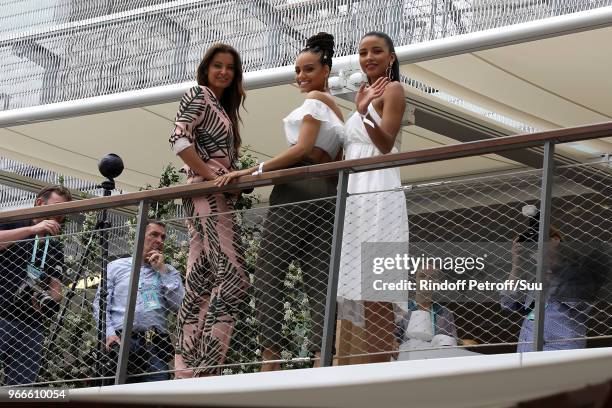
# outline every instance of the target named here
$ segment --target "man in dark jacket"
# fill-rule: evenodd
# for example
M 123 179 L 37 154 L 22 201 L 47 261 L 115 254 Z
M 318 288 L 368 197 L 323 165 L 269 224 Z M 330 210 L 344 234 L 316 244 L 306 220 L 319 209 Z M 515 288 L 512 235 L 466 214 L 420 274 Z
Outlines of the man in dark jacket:
M 62 216 L 56 216 L 45 219 L 36 219 L 5 224 L 0 224 L 0 359 L 4 367 L 4 385 L 28 384 L 35 381 L 41 364 L 44 335 L 44 318 L 53 314 L 62 298 L 61 281 L 63 270 L 63 249 L 59 241 L 50 237 L 60 233 Z M 39 206 L 66 202 L 72 200 L 71 193 L 63 186 L 50 186 L 42 190 L 37 194 L 34 205 Z

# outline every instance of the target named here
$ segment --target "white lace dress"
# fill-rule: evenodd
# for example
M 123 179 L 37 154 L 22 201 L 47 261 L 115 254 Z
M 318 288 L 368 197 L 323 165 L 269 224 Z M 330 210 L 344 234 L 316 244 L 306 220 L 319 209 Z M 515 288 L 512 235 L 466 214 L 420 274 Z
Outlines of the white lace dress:
M 404 192 L 399 190 L 373 193 L 377 191 L 396 189 L 401 186 L 400 171 L 399 167 L 380 170 L 350 174 L 348 184 L 348 194 L 365 193 L 369 194 L 349 195 L 347 200 L 338 288 L 338 318 L 350 320 L 357 324 L 363 323 L 362 302 L 353 302 L 361 300 L 381 301 L 385 299 L 373 298 L 369 293 L 366 299 L 362 296 L 361 279 L 361 244 L 365 242 L 408 242 L 408 219 Z M 345 123 L 344 141 L 345 159 L 356 159 L 383 155 L 369 137 L 359 114 L 355 112 Z M 390 153 L 399 153 L 402 134 L 399 133 L 395 144 Z M 376 114 L 375 120 L 380 124 L 381 118 Z

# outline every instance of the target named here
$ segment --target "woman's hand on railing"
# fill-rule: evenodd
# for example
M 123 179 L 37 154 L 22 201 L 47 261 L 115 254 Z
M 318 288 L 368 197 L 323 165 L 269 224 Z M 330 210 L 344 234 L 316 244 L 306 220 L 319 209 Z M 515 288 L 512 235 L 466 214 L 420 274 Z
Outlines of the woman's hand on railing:
M 222 175 L 219 176 L 213 180 L 214 184 L 218 187 L 221 187 L 228 184 L 233 180 L 242 176 L 249 175 L 250 175 L 251 170 L 249 169 L 242 169 L 244 170 L 233 171 L 229 173 Z

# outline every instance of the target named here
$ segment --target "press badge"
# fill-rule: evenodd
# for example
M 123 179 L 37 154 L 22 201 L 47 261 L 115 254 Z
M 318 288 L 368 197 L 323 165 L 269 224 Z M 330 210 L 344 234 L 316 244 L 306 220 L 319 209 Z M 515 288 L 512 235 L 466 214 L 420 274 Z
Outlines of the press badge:
M 44 272 L 32 264 L 28 264 L 27 267 L 27 273 L 29 278 L 33 280 L 39 280 L 43 273 Z
M 161 308 L 161 303 L 159 299 L 159 296 L 155 289 L 150 289 L 142 291 L 142 298 L 145 310 L 148 311 L 156 310 Z
M 146 286 L 142 283 L 143 276 L 139 281 L 138 290 L 142 300 L 145 311 L 149 311 L 156 310 L 162 308 L 161 302 L 159 296 L 160 283 L 160 279 L 158 275 L 155 275 L 154 283 Z
M 40 268 L 35 266 L 36 261 L 36 257 L 38 246 L 39 237 L 37 235 L 35 238 L 32 254 L 31 261 L 28 265 L 26 269 L 28 277 L 33 280 L 40 280 L 40 279 L 44 272 L 43 271 L 48 251 L 49 243 L 49 239 L 45 237 L 45 245 L 43 255 L 41 262 Z

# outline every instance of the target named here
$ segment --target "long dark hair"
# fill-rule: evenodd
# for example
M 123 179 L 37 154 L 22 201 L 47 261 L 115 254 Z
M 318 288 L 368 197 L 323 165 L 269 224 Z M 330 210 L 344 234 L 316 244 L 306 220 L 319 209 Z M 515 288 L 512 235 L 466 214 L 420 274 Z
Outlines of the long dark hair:
M 331 34 L 324 32 L 320 32 L 317 34 L 312 36 L 308 39 L 306 43 L 306 47 L 300 51 L 300 54 L 304 52 L 311 52 L 319 55 L 319 60 L 322 65 L 328 65 L 331 71 L 332 65 L 332 59 L 334 52 L 334 38 Z
M 394 62 L 392 63 L 391 70 L 391 76 L 390 81 L 399 81 L 400 77 L 399 62 L 396 54 L 395 53 L 394 45 L 392 39 L 385 33 L 378 31 L 372 31 L 365 34 L 361 39 L 370 36 L 375 36 L 380 38 L 384 40 L 391 53 L 395 56 Z
M 232 55 L 234 60 L 234 77 L 229 87 L 224 91 L 220 101 L 232 124 L 234 137 L 234 146 L 237 151 L 241 144 L 241 140 L 239 126 L 239 122 L 242 122 L 240 114 L 240 106 L 244 107 L 244 102 L 246 98 L 246 94 L 243 87 L 243 75 L 242 64 L 240 56 L 236 49 L 229 45 L 221 43 L 218 43 L 210 47 L 205 54 L 196 71 L 196 79 L 198 84 L 202 86 L 208 86 L 208 68 L 214 57 L 219 53 L 228 53 Z

